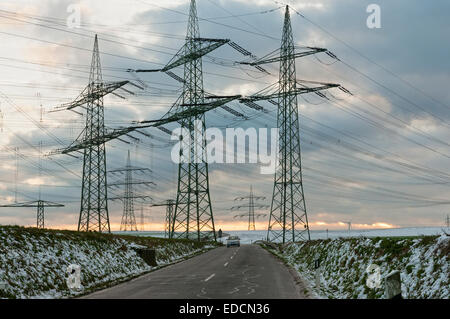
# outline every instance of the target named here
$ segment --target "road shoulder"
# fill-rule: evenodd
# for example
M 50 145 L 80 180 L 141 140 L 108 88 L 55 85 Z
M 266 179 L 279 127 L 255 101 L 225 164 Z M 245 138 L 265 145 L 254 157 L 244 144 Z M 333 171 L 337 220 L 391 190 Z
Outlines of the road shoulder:
M 258 244 L 261 248 L 268 252 L 271 257 L 283 263 L 288 270 L 292 277 L 294 281 L 299 294 L 305 299 L 321 299 L 314 291 L 306 280 L 301 277 L 297 270 L 284 259 L 280 256 L 276 254 L 273 250 L 266 246 L 261 244 Z

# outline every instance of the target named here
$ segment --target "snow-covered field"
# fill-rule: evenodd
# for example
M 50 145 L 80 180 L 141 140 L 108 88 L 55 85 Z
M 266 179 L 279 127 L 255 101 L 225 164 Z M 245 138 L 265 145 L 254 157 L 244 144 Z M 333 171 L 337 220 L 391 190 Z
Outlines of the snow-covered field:
M 331 230 L 327 232 L 324 230 L 312 230 L 310 233 L 312 240 L 317 239 L 357 237 L 396 237 L 419 236 L 423 236 L 438 235 L 442 233 L 442 227 L 411 227 L 407 228 L 378 229 L 362 230 L 352 230 L 349 232 L 346 230 Z M 225 229 L 224 233 L 234 236 L 239 236 L 242 244 L 249 244 L 258 240 L 265 240 L 267 235 L 267 230 L 245 231 L 226 231 Z M 137 232 L 132 233 L 120 232 L 122 234 L 131 234 L 139 236 L 164 237 L 164 232 L 152 231 L 146 232 Z M 225 243 L 226 236 L 220 240 Z M 450 233 L 450 230 L 446 231 Z
M 72 232 L 68 231 L 42 230 L 31 228 L 0 226 L 0 283 L 0 298 L 64 298 L 78 295 L 129 279 L 152 270 L 137 254 L 134 248 L 139 247 L 150 247 L 155 249 L 158 267 L 177 261 L 213 247 L 210 243 L 197 243 L 181 240 L 179 241 L 127 236 L 114 236 L 105 234 Z M 70 290 L 67 285 L 67 267 L 72 264 L 79 265 L 81 269 L 81 290 Z M 5 283 L 7 288 L 1 287 Z

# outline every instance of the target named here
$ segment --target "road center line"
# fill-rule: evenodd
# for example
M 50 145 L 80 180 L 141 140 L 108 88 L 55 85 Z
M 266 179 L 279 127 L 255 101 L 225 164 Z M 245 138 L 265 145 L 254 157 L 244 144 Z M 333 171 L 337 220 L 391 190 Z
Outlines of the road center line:
M 214 274 L 211 275 L 207 278 L 203 281 L 206 282 L 208 281 L 216 275 Z

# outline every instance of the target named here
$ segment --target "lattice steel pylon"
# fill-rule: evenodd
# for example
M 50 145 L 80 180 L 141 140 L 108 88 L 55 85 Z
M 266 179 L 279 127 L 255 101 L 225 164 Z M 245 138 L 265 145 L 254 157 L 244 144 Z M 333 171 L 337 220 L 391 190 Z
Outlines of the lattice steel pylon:
M 137 231 L 137 226 L 134 211 L 134 199 L 133 194 L 132 175 L 132 171 L 129 169 L 126 172 L 126 181 L 124 199 L 124 206 L 123 213 L 120 230 L 123 231 L 131 230 L 132 231 Z M 130 156 L 130 152 L 128 150 L 127 164 L 127 168 L 132 168 L 131 167 Z
M 131 230 L 132 231 L 137 231 L 137 226 L 134 211 L 134 201 L 133 192 L 132 175 L 130 157 L 130 152 L 128 151 L 127 163 L 126 180 L 124 202 L 124 208 L 123 213 L 120 230 L 123 231 Z
M 165 202 L 166 203 L 152 204 L 151 207 L 166 207 L 165 223 L 164 230 L 165 234 L 165 238 L 172 238 L 172 234 L 171 232 L 173 219 L 173 215 L 175 203 L 175 201 L 170 199 Z
M 84 149 L 81 203 L 80 213 L 78 227 L 78 231 L 87 231 L 110 232 L 110 226 L 108 206 L 106 160 L 105 143 L 95 145 L 90 145 Z M 86 124 L 84 132 L 84 140 L 91 140 L 105 135 L 103 95 L 96 99 L 89 99 L 86 105 Z M 96 34 L 94 45 L 88 88 L 87 88 L 89 96 L 93 95 L 95 91 L 102 88 L 104 84 L 102 77 L 100 58 L 98 46 L 98 39 Z
M 201 114 L 181 120 L 181 127 L 189 131 L 189 139 L 181 139 L 182 150 L 188 150 L 189 154 L 181 154 L 188 160 L 180 162 L 179 166 L 177 195 L 171 233 L 172 238 L 188 238 L 200 240 L 207 238 L 216 240 L 215 228 L 210 196 L 208 166 L 206 158 L 205 115 Z M 181 108 L 188 108 L 192 105 L 205 104 L 205 99 L 203 87 L 202 61 L 200 57 L 186 61 L 184 65 L 184 77 L 182 101 Z M 186 39 L 184 56 L 192 56 L 198 51 L 202 43 L 197 40 L 200 36 L 196 5 L 196 0 L 191 0 Z
M 0 205 L 0 207 L 19 208 L 37 208 L 36 225 L 37 228 L 44 229 L 45 227 L 45 207 L 64 207 L 64 205 L 58 203 L 47 201 L 41 199 L 41 185 L 39 185 L 39 196 L 38 200 L 20 203 L 17 202 L 17 197 L 15 197 L 14 204 Z M 39 144 L 39 177 L 41 177 L 42 163 L 42 159 L 41 155 L 42 151 L 42 141 Z M 18 151 L 15 147 L 16 163 L 17 166 Z M 16 177 L 17 175 L 17 169 L 16 171 Z
M 120 187 L 124 186 L 124 191 L 123 196 L 109 197 L 109 200 L 119 200 L 123 202 L 123 212 L 120 229 L 122 231 L 138 231 L 136 220 L 134 206 L 135 208 L 135 200 L 139 200 L 144 201 L 152 199 L 151 196 L 139 194 L 135 194 L 134 185 L 138 185 L 151 187 L 156 184 L 150 181 L 134 180 L 133 177 L 133 172 L 138 172 L 144 174 L 152 171 L 147 168 L 135 167 L 131 165 L 130 151 L 128 151 L 126 167 L 108 171 L 109 173 L 116 174 L 125 174 L 125 180 L 121 182 L 117 182 L 108 184 L 108 188 L 115 187 Z
M 45 227 L 45 221 L 44 223 L 45 218 L 44 213 L 45 207 L 65 207 L 63 206 L 65 205 L 52 202 L 39 199 L 40 200 L 21 203 L 16 203 L 8 205 L 0 205 L 0 207 L 5 208 L 5 207 L 12 208 L 37 208 L 37 214 L 36 227 L 42 229 L 46 228 Z
M 252 184 L 250 187 L 250 192 L 249 196 L 235 198 L 235 201 L 241 201 L 248 200 L 248 205 L 240 205 L 231 207 L 230 210 L 238 210 L 242 208 L 248 209 L 247 213 L 238 214 L 234 216 L 235 218 L 240 217 L 248 217 L 248 231 L 256 230 L 255 219 L 259 217 L 266 216 L 266 214 L 255 214 L 255 208 L 260 210 L 269 208 L 269 206 L 255 203 L 255 201 L 266 199 L 262 196 L 255 196 L 252 189 Z
M 302 240 L 310 240 L 310 234 L 303 185 L 301 155 L 297 94 L 298 94 L 295 62 L 296 56 L 289 11 L 290 7 L 286 6 L 280 54 L 274 61 L 280 61 L 277 126 L 279 128 L 278 163 L 275 173 L 273 193 L 270 214 L 267 236 L 267 241 L 280 242 L 294 242 Z M 336 87 L 340 85 L 326 85 L 316 90 Z M 312 50 L 311 53 L 318 52 L 322 50 Z

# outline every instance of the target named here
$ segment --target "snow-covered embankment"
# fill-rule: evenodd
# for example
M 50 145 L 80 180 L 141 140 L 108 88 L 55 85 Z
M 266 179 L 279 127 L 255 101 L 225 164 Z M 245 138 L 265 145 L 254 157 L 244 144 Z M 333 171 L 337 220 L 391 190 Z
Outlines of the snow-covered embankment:
M 431 298 L 448 299 L 450 295 L 450 271 L 449 267 L 450 259 L 450 237 L 444 234 L 440 236 L 431 236 L 395 238 L 389 237 L 365 238 L 342 238 L 326 240 L 314 240 L 304 243 L 292 244 L 284 248 L 282 252 L 270 249 L 276 254 L 297 270 L 303 278 L 307 280 L 318 295 L 324 298 L 384 298 L 384 286 L 382 281 L 380 288 L 370 289 L 366 284 L 368 275 L 366 271 L 369 265 L 373 264 L 379 266 L 381 271 L 381 278 L 394 270 L 399 270 L 401 274 L 403 298 Z M 315 273 L 314 263 L 318 253 L 320 257 L 321 286 L 319 290 L 315 287 Z
M 12 226 L 0 226 L 0 282 L 6 283 L 6 289 L 0 289 L 0 298 L 57 298 L 68 297 L 105 287 L 134 277 L 152 270 L 138 255 L 134 248 L 142 246 L 155 249 L 158 267 L 196 254 L 214 247 L 212 243 L 201 243 L 183 240 L 169 240 L 165 239 L 92 233 L 81 233 L 69 231 L 45 230 Z M 72 291 L 67 287 L 66 274 L 67 267 L 72 264 L 81 266 L 81 278 L 82 290 L 78 292 Z

